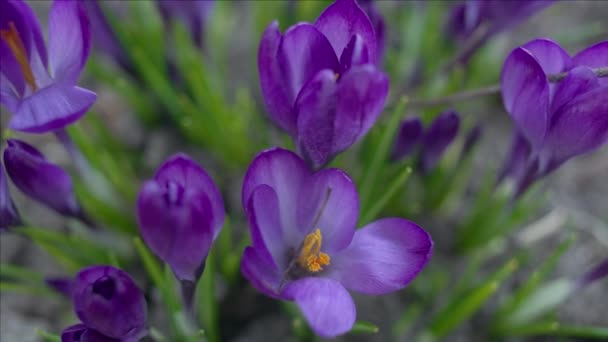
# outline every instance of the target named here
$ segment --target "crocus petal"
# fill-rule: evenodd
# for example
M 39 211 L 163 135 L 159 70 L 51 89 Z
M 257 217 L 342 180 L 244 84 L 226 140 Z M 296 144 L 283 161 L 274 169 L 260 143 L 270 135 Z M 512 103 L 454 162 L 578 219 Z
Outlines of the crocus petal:
M 278 27 L 278 22 L 274 21 L 264 32 L 260 44 L 258 52 L 258 67 L 261 89 L 264 101 L 270 116 L 277 125 L 292 135 L 296 135 L 296 119 L 292 112 L 293 104 L 297 95 L 292 92 L 287 85 L 278 63 L 277 56 L 282 37 Z
M 285 231 L 281 224 L 278 199 L 275 190 L 267 185 L 263 184 L 255 188 L 249 200 L 247 211 L 252 240 L 253 245 L 258 253 L 267 253 L 264 258 L 271 259 L 277 268 L 282 269 L 286 269 L 288 265 L 287 254 L 287 249 L 289 245 L 295 246 L 296 242 L 296 237 L 292 237 L 291 243 L 284 240 L 284 235 L 291 237 L 293 234 L 289 231 Z
M 356 308 L 352 298 L 343 286 L 338 282 L 334 280 L 325 278 L 304 278 L 290 283 L 285 286 L 281 294 L 285 299 L 295 301 L 314 332 L 320 336 L 328 338 L 343 334 L 351 330 L 356 318 Z
M 321 71 L 303 87 L 298 96 L 295 106 L 295 110 L 297 117 L 297 141 L 298 149 L 301 153 L 312 165 L 315 169 L 319 168 L 331 160 L 334 155 L 334 141 L 335 129 L 334 122 L 336 114 L 335 109 L 335 98 L 336 84 L 334 72 L 326 69 Z
M 511 142 L 511 146 L 508 155 L 503 164 L 501 170 L 497 179 L 497 183 L 501 183 L 504 179 L 509 178 L 516 180 L 521 179 L 524 177 L 531 153 L 531 147 L 522 134 L 517 131 L 514 132 Z
M 305 180 L 310 176 L 311 172 L 303 160 L 294 153 L 285 149 L 273 148 L 264 151 L 257 155 L 250 165 L 244 178 L 242 193 L 242 200 L 243 208 L 247 210 L 249 199 L 256 187 L 260 185 L 265 184 L 269 186 L 275 191 L 277 196 L 282 227 L 285 227 L 285 235 L 289 232 L 297 232 L 296 214 L 298 209 L 297 196 Z M 285 236 L 285 240 L 291 240 L 291 237 Z
M 598 87 L 599 83 L 597 78 L 591 69 L 585 66 L 579 66 L 570 70 L 566 78 L 559 82 L 556 86 L 550 112 L 553 114 L 559 111 L 560 109 L 578 96 Z
M 553 115 L 551 128 L 546 140 L 545 147 L 542 154 L 544 163 L 540 166 L 546 168 L 547 160 L 550 159 L 552 163 L 559 164 L 572 157 L 595 149 L 604 144 L 608 138 L 608 96 L 608 86 L 603 85 L 575 98 L 566 105 L 563 106 L 561 110 Z
M 64 329 L 61 335 L 61 341 L 64 342 L 80 342 L 82 334 L 88 329 L 84 324 L 76 324 Z
M 45 284 L 49 287 L 54 290 L 58 293 L 71 299 L 71 292 L 73 280 L 71 278 L 63 277 L 56 277 L 54 278 L 45 278 Z
M 592 68 L 608 67 L 608 41 L 603 41 L 587 48 L 578 53 L 573 59 L 573 65 L 583 65 Z M 604 85 L 608 85 L 608 77 L 598 78 L 600 84 Z
M 4 173 L 4 168 L 0 163 L 0 232 L 7 229 L 11 226 L 19 225 L 21 221 L 19 214 L 11 198 L 6 177 Z
M 368 50 L 370 63 L 375 64 L 377 59 L 376 42 L 373 25 L 370 20 L 360 7 L 356 4 L 355 0 L 337 0 L 322 12 L 314 24 L 329 40 L 337 56 L 341 56 L 353 35 L 357 34 L 361 36 Z
M 342 252 L 332 257 L 327 276 L 337 280 L 348 289 L 366 294 L 377 295 L 387 293 L 401 289 L 411 282 L 424 267 L 431 258 L 433 242 L 429 234 L 413 222 L 398 218 L 386 218 L 371 223 L 361 229 L 357 230 L 350 246 Z
M 374 124 L 382 112 L 388 95 L 389 85 L 388 77 L 372 65 L 368 64 L 352 68 L 345 74 L 341 78 L 338 83 L 338 87 L 336 93 L 337 98 L 336 113 L 336 117 L 334 125 L 335 135 L 333 145 L 333 149 L 336 154 L 346 149 L 365 135 Z
M 398 160 L 406 157 L 414 153 L 422 137 L 424 128 L 422 122 L 419 117 L 413 117 L 402 121 L 396 136 L 391 155 L 391 160 Z
M 76 82 L 89 54 L 91 41 L 90 40 L 90 25 L 83 5 L 80 1 L 60 0 L 55 0 L 52 6 L 49 19 L 49 66 L 53 77 L 58 80 L 64 80 L 67 82 Z
M 64 215 L 77 216 L 81 213 L 79 206 L 74 193 L 72 180 L 68 173 L 60 167 L 47 161 L 43 155 L 36 149 L 32 146 L 22 141 L 11 139 L 7 139 L 7 147 L 4 152 L 4 162 L 7 173 L 11 178 L 16 187 L 31 198 L 51 208 Z
M 545 74 L 537 59 L 527 50 L 520 48 L 515 48 L 507 58 L 504 64 L 501 75 L 501 88 L 504 105 L 507 111 L 515 121 L 521 132 L 531 143 L 534 148 L 538 148 L 543 140 L 545 135 L 548 123 L 549 91 L 549 85 Z
M 301 23 L 289 28 L 284 35 L 279 47 L 277 55 L 279 67 L 284 78 L 283 85 L 287 89 L 292 105 L 298 94 L 304 85 L 306 83 L 321 70 L 328 69 L 334 70 L 334 72 L 340 72 L 340 64 L 336 55 L 327 39 L 318 29 L 311 25 L 306 23 Z M 304 51 L 308 53 L 301 53 Z
M 61 83 L 56 83 L 42 89 L 23 100 L 9 122 L 9 127 L 14 130 L 32 133 L 44 133 L 60 129 L 74 122 L 84 115 L 97 98 L 96 94 L 88 90 L 78 87 L 68 85 Z
M 369 52 L 361 36 L 357 34 L 352 36 L 352 38 L 348 44 L 345 48 L 340 58 L 340 62 L 343 70 L 348 70 L 351 66 L 365 64 L 369 62 Z
M 419 164 L 421 171 L 427 172 L 433 169 L 439 162 L 445 151 L 456 137 L 460 126 L 460 119 L 457 113 L 453 111 L 449 111 L 444 113 L 443 113 L 436 118 L 422 138 L 422 148 L 421 148 Z
M 305 233 L 309 233 L 318 228 L 321 232 L 323 241 L 321 247 L 324 252 L 331 254 L 341 250 L 349 245 L 355 232 L 359 211 L 359 201 L 355 186 L 349 176 L 339 169 L 326 169 L 316 173 L 304 183 L 298 201 L 298 222 L 297 227 Z M 295 247 L 299 247 L 300 242 Z
M 98 332 L 92 329 L 86 329 L 82 334 L 79 342 L 134 342 L 140 340 L 138 339 L 117 339 L 105 336 Z
M 260 251 L 252 247 L 247 247 L 243 254 L 241 262 L 241 271 L 244 277 L 259 291 L 271 297 L 278 299 L 278 290 L 281 279 L 281 271 L 276 266 L 275 262 L 269 258 L 266 251 Z
M 530 52 L 535 57 L 545 74 L 555 74 L 560 73 L 570 68 L 572 64 L 570 56 L 562 47 L 555 42 L 549 39 L 535 39 L 522 46 L 522 48 Z

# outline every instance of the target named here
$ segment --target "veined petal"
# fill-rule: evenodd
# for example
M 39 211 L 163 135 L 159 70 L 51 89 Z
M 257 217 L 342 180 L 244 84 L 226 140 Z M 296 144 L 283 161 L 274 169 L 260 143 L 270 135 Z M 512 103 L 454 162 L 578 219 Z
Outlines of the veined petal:
M 297 98 L 298 94 L 306 83 L 321 70 L 330 69 L 337 73 L 341 71 L 340 63 L 329 42 L 325 36 L 315 27 L 306 23 L 302 23 L 291 27 L 285 33 L 278 49 L 278 59 L 279 67 L 286 83 L 286 88 L 289 94 L 289 98 L 293 101 Z
M 608 67 L 608 41 L 603 41 L 587 48 L 578 53 L 573 59 L 573 65 L 583 65 L 591 68 Z M 597 78 L 601 85 L 608 85 L 608 77 L 604 77 L 602 78 Z
M 541 167 L 547 167 L 546 164 L 553 163 L 558 164 L 572 157 L 593 150 L 606 143 L 608 136 L 608 93 L 608 86 L 602 85 L 575 98 L 553 115 L 551 125 L 542 154 L 543 162 Z
M 295 301 L 314 332 L 320 336 L 328 338 L 334 337 L 345 333 L 351 330 L 356 318 L 356 308 L 352 298 L 343 286 L 335 280 L 323 278 L 314 278 L 308 277 L 290 283 L 285 286 L 281 294 L 282 298 Z
M 375 64 L 377 59 L 376 40 L 373 26 L 370 20 L 361 8 L 356 4 L 355 0 L 337 0 L 320 14 L 314 24 L 317 29 L 325 35 L 331 44 L 337 56 L 341 56 L 353 35 L 357 34 L 361 36 L 369 54 L 370 63 Z
M 60 83 L 56 83 L 42 89 L 21 101 L 16 112 L 14 112 L 9 123 L 9 127 L 14 130 L 32 133 L 44 133 L 60 129 L 74 122 L 84 115 L 97 98 L 96 94 L 86 89 Z
M 335 154 L 334 148 L 334 137 L 336 133 L 334 123 L 336 112 L 335 108 L 336 104 L 336 77 L 332 70 L 326 69 L 321 71 L 305 85 L 298 95 L 295 106 L 295 110 L 297 117 L 297 141 L 298 149 L 305 158 L 312 164 L 313 168 L 317 169 L 329 162 Z
M 51 74 L 54 79 L 72 83 L 76 82 L 90 52 L 90 25 L 83 5 L 80 1 L 62 0 L 55 0 L 51 9 L 49 20 L 49 63 Z
M 322 251 L 331 254 L 346 248 L 350 243 L 354 235 L 359 212 L 359 201 L 355 186 L 349 176 L 339 169 L 325 169 L 316 173 L 305 182 L 299 197 L 297 226 L 304 232 L 303 236 L 318 228 L 322 235 Z
M 515 48 L 507 58 L 503 66 L 501 77 L 501 87 L 503 100 L 506 110 L 514 120 L 522 133 L 531 143 L 534 148 L 538 148 L 541 144 L 545 135 L 548 123 L 549 95 L 549 87 L 547 78 L 540 64 L 530 52 L 522 48 Z
M 559 45 L 555 42 L 549 39 L 535 39 L 520 47 L 528 51 L 535 57 L 545 74 L 556 74 L 568 70 L 572 65 L 572 60 L 568 53 Z
M 333 149 L 335 154 L 345 150 L 365 135 L 372 127 L 384 109 L 389 89 L 389 82 L 388 77 L 374 66 L 369 64 L 352 68 L 346 73 L 342 77 L 339 81 L 336 93 L 337 98 L 336 115 L 334 125 L 335 135 L 333 143 Z
M 295 241 L 300 233 L 297 226 L 296 217 L 299 204 L 297 201 L 297 195 L 300 191 L 305 181 L 311 174 L 310 169 L 301 158 L 291 151 L 279 148 L 273 148 L 264 151 L 257 155 L 249 167 L 244 178 L 242 193 L 242 201 L 243 207 L 247 212 L 249 200 L 252 195 L 254 190 L 260 185 L 264 184 L 269 186 L 276 192 L 278 203 L 282 227 L 285 229 L 284 234 L 286 241 Z
M 551 108 L 550 113 L 555 113 L 559 111 L 561 107 L 567 104 L 578 96 L 583 94 L 599 86 L 599 81 L 591 69 L 585 66 L 578 66 L 569 71 L 569 72 L 565 79 L 559 82 L 556 86 L 553 100 L 551 104 Z
M 293 105 L 297 94 L 292 91 L 279 66 L 278 55 L 278 50 L 282 40 L 282 36 L 278 27 L 278 22 L 275 21 L 265 30 L 261 39 L 258 54 L 258 69 L 262 94 L 270 116 L 278 126 L 285 130 L 293 136 L 296 134 L 296 118 L 293 112 Z
M 401 289 L 411 282 L 424 267 L 431 258 L 433 243 L 430 235 L 415 223 L 399 218 L 386 218 L 371 223 L 356 232 L 352 242 L 348 248 L 333 257 L 327 276 L 337 280 L 348 289 L 366 294 L 377 295 L 387 293 Z
M 241 262 L 241 271 L 244 277 L 259 291 L 273 298 L 279 298 L 278 291 L 281 281 L 282 271 L 278 269 L 275 263 L 270 259 L 265 251 L 260 251 L 253 247 L 247 247 L 244 252 Z

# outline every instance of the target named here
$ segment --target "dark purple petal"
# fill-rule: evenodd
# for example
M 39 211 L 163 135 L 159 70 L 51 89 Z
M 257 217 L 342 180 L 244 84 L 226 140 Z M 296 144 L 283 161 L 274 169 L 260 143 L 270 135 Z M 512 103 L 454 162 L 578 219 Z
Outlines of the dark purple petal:
M 488 0 L 484 1 L 467 1 L 470 3 L 479 3 L 481 8 L 480 10 L 484 20 L 488 21 L 491 26 L 489 30 L 494 33 L 497 33 L 513 27 L 517 25 L 536 13 L 552 4 L 556 0 L 511 0 L 507 1 L 499 0 Z
M 222 199 L 219 191 L 211 179 L 202 168 L 187 156 L 178 154 L 165 162 L 159 169 L 154 179 L 144 184 L 139 194 L 137 204 L 137 213 L 140 231 L 144 240 L 153 252 L 170 265 L 178 279 L 183 280 L 196 281 L 200 275 L 212 243 L 219 233 L 223 224 L 224 216 L 224 208 Z
M 213 9 L 215 1 L 211 0 L 195 1 L 171 0 L 158 0 L 157 4 L 163 18 L 167 22 L 176 19 L 184 21 L 187 24 L 196 45 L 200 47 L 202 43 L 203 35 L 203 29 L 207 18 Z
M 31 198 L 51 208 L 64 215 L 73 216 L 79 216 L 80 212 L 80 208 L 76 199 L 71 178 L 67 172 L 58 166 L 47 161 L 41 153 L 31 145 L 19 140 L 9 139 L 7 142 L 7 147 L 4 152 L 4 161 L 7 173 L 10 177 L 17 188 Z
M 331 338 L 345 333 L 351 330 L 356 318 L 356 308 L 352 298 L 346 289 L 338 282 L 332 279 L 320 278 L 304 278 L 287 284 L 280 295 L 285 299 L 295 301 L 314 332 L 321 337 Z
M 303 86 L 315 75 L 321 70 L 328 69 L 338 72 L 341 70 L 340 63 L 329 42 L 325 36 L 315 27 L 306 23 L 302 23 L 291 27 L 285 33 L 278 49 L 277 58 L 283 79 L 284 77 L 283 86 L 287 89 L 292 106 L 294 102 Z
M 435 168 L 446 150 L 457 136 L 460 124 L 460 119 L 457 113 L 453 111 L 449 111 L 441 114 L 434 120 L 429 128 L 423 136 L 421 144 L 421 149 L 419 158 L 419 164 L 420 168 L 423 172 L 427 172 Z
M 556 74 L 567 70 L 572 66 L 572 61 L 568 53 L 554 41 L 547 39 L 536 39 L 529 42 L 521 47 L 531 53 L 535 57 L 545 74 Z
M 64 329 L 61 335 L 61 341 L 64 342 L 80 342 L 82 341 L 81 337 L 83 334 L 88 328 L 83 324 L 77 324 Z
M 95 101 L 97 97 L 95 93 L 85 89 L 61 83 L 56 83 L 40 90 L 23 100 L 9 122 L 9 127 L 14 130 L 32 133 L 42 133 L 54 131 L 65 127 L 82 117 Z
M 15 206 L 10 195 L 8 184 L 4 172 L 4 168 L 0 163 L 0 232 L 5 230 L 12 226 L 18 226 L 21 222 L 20 216 Z
M 49 17 L 49 65 L 51 74 L 55 80 L 61 80 L 70 83 L 75 83 L 89 55 L 91 42 L 90 37 L 90 24 L 85 11 L 84 6 L 80 1 L 62 0 L 54 0 Z
M 498 177 L 497 178 L 497 184 L 508 178 L 512 180 L 516 185 L 519 184 L 531 184 L 536 175 L 532 173 L 532 169 L 531 165 L 535 164 L 535 160 L 531 160 L 531 153 L 532 153 L 530 145 L 520 132 L 515 131 L 513 136 L 509 153 L 504 162 Z
M 579 278 L 577 282 L 580 287 L 584 287 L 589 285 L 598 280 L 600 280 L 608 276 L 608 259 L 605 259 L 599 264 Z
M 376 42 L 373 25 L 370 20 L 360 7 L 356 4 L 355 0 L 337 0 L 322 12 L 314 24 L 316 28 L 326 36 L 337 56 L 341 56 L 353 35 L 360 34 L 369 53 L 369 59 L 371 63 L 375 64 L 377 59 Z
M 277 196 L 282 227 L 285 227 L 285 235 L 289 232 L 297 231 L 296 213 L 298 209 L 297 196 L 307 178 L 311 175 L 311 171 L 304 161 L 294 153 L 290 151 L 278 148 L 272 148 L 259 153 L 252 162 L 248 169 L 244 178 L 242 193 L 242 200 L 243 208 L 247 211 L 249 199 L 255 189 L 260 185 L 264 184 L 269 186 L 275 191 Z M 292 240 L 286 236 L 286 240 Z
M 369 62 L 369 52 L 361 36 L 357 34 L 352 37 L 352 38 L 348 44 L 345 48 L 340 58 L 340 62 L 342 66 L 342 70 L 346 70 L 352 67 L 352 66 L 365 64 Z
M 573 59 L 573 64 L 578 66 L 579 65 L 583 65 L 592 68 L 608 67 L 608 41 L 603 41 L 587 48 L 578 53 Z M 598 78 L 600 84 L 604 85 L 608 85 L 608 77 Z
M 270 116 L 277 125 L 292 135 L 296 135 L 296 118 L 293 112 L 293 104 L 297 95 L 290 90 L 279 66 L 278 57 L 278 50 L 282 40 L 282 37 L 278 27 L 278 22 L 274 21 L 264 32 L 261 40 L 258 52 L 258 67 L 261 89 L 264 101 L 267 109 Z
M 411 282 L 424 267 L 431 258 L 433 243 L 429 234 L 413 222 L 398 218 L 386 218 L 371 223 L 356 232 L 352 242 L 349 247 L 340 253 L 332 257 L 332 264 L 328 267 L 329 271 L 327 276 L 337 280 L 348 289 L 366 294 L 375 295 L 384 294 L 401 289 Z
M 542 160 L 541 167 L 545 169 L 554 169 L 555 167 L 546 166 L 552 163 L 559 164 L 574 156 L 588 152 L 597 148 L 606 143 L 608 136 L 608 93 L 608 86 L 603 85 L 573 99 L 553 115 L 551 125 L 541 156 Z
M 391 154 L 391 160 L 395 161 L 406 157 L 414 153 L 420 142 L 423 135 L 423 130 L 424 130 L 422 122 L 419 117 L 415 116 L 404 120 L 401 123 L 394 142 Z
M 269 258 L 266 251 L 259 251 L 253 247 L 247 247 L 243 254 L 241 262 L 241 271 L 243 275 L 252 285 L 257 290 L 271 297 L 279 299 L 279 295 L 278 291 L 281 280 L 283 270 L 279 270 L 273 260 Z
M 264 253 L 264 258 L 270 260 L 274 263 L 274 267 L 282 270 L 287 269 L 289 263 L 288 256 L 288 247 L 297 248 L 301 238 L 301 234 L 294 234 L 295 230 L 287 230 L 282 226 L 277 195 L 273 188 L 264 184 L 256 187 L 249 199 L 247 210 L 248 221 L 251 233 L 252 243 L 257 252 L 261 254 Z
M 127 339 L 142 335 L 146 328 L 146 304 L 143 294 L 127 273 L 111 266 L 91 266 L 80 271 L 76 277 L 73 286 L 73 300 L 75 312 L 79 319 L 89 328 L 109 337 L 119 339 Z
M 71 293 L 73 280 L 71 278 L 63 277 L 52 277 L 50 278 L 46 278 L 45 281 L 46 285 L 54 290 L 58 293 L 71 299 Z
M 467 157 L 478 143 L 482 135 L 483 131 L 483 127 L 481 123 L 477 123 L 472 129 L 470 129 L 466 135 L 461 152 L 460 160 L 461 160 Z
M 354 235 L 359 212 L 359 201 L 355 186 L 349 176 L 339 169 L 326 169 L 318 172 L 305 181 L 298 198 L 298 211 L 297 228 L 303 232 L 302 239 L 295 247 L 299 247 L 303 240 L 305 234 L 309 234 L 318 228 L 321 232 L 322 236 L 321 250 L 331 255 L 347 247 L 350 243 Z
M 529 51 L 522 48 L 515 48 L 507 58 L 503 66 L 501 77 L 501 87 L 503 100 L 506 111 L 511 115 L 524 137 L 532 144 L 533 148 L 539 148 L 545 136 L 548 123 L 549 96 L 549 84 L 543 69 L 539 62 Z

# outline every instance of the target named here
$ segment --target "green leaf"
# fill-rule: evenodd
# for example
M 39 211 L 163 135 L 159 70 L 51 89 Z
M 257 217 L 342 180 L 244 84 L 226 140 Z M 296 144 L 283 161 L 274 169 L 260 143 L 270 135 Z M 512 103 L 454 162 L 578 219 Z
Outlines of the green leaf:
M 58 295 L 56 292 L 47 287 L 43 284 L 35 284 L 0 281 L 0 292 L 8 292 L 24 294 L 31 296 L 35 296 L 52 297 L 56 298 Z
M 215 251 L 211 251 L 208 256 L 205 265 L 205 269 L 199 282 L 197 292 L 199 293 L 198 302 L 199 312 L 201 316 L 201 322 L 205 328 L 206 336 L 210 342 L 220 342 L 219 327 L 218 305 L 215 293 Z
M 557 322 L 544 322 L 542 323 L 536 323 L 523 325 L 511 328 L 511 330 L 505 332 L 506 335 L 511 336 L 535 336 L 544 335 L 557 337 L 557 336 L 573 338 L 608 340 L 608 327 L 582 326 L 576 326 L 562 325 Z
M 26 281 L 43 281 L 43 277 L 41 273 L 32 270 L 27 268 L 11 264 L 2 263 L 0 266 L 0 279 L 8 279 Z
M 362 321 L 356 321 L 350 333 L 355 334 L 373 334 L 378 332 L 379 328 L 375 325 L 373 323 Z
M 43 331 L 45 330 L 37 329 L 37 335 L 41 337 L 44 341 L 49 342 L 61 342 L 61 340 L 60 336 Z
M 399 191 L 400 191 L 409 178 L 412 173 L 412 169 L 410 166 L 406 166 L 388 187 L 388 190 L 384 192 L 382 196 L 366 213 L 362 215 L 361 222 L 365 224 L 373 220 L 384 208 L 387 204 L 395 195 Z

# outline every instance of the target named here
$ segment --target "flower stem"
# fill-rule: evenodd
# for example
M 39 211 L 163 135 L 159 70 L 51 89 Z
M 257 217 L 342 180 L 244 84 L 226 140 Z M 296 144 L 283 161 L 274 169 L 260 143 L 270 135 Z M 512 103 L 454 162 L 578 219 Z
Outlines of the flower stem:
M 500 93 L 501 89 L 500 84 L 491 85 L 461 92 L 446 96 L 431 99 L 413 100 L 408 104 L 412 107 L 428 107 L 447 104 L 451 104 L 457 102 L 471 99 L 484 96 L 494 95 Z M 549 82 L 554 83 L 560 82 L 567 77 L 568 72 L 561 73 L 547 75 Z M 598 68 L 591 69 L 598 78 L 608 77 L 608 67 L 602 67 Z

